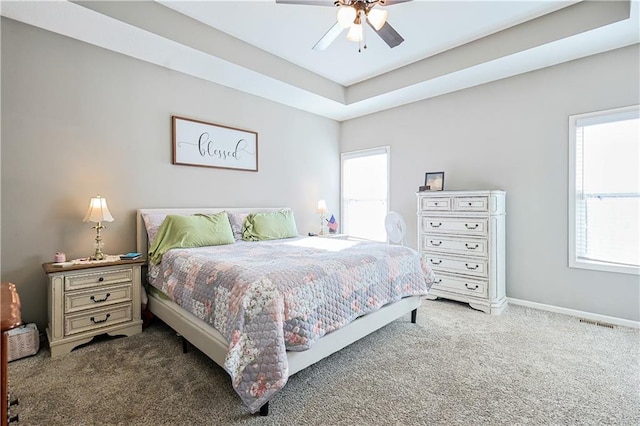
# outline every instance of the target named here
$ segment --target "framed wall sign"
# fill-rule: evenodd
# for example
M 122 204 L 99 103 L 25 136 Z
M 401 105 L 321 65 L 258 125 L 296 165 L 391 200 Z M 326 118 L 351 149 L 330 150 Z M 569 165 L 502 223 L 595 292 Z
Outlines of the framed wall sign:
M 252 171 L 258 171 L 258 133 L 177 116 L 172 116 L 173 150 L 173 164 Z

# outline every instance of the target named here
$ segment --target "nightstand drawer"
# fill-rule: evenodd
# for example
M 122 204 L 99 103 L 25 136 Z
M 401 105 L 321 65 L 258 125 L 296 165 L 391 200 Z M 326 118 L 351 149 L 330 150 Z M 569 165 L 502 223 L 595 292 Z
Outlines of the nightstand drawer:
M 425 260 L 433 269 L 447 272 L 456 273 L 482 277 L 487 277 L 488 264 L 486 259 L 473 259 L 471 258 L 465 259 L 443 256 L 432 253 L 425 253 L 424 256 Z
M 488 211 L 488 197 L 459 197 L 454 199 L 454 210 L 459 211 Z
M 65 277 L 65 290 L 67 291 L 98 286 L 132 281 L 132 271 L 130 267 L 125 269 L 108 270 L 99 272 L 76 274 L 71 274 Z
M 132 285 L 130 283 L 121 285 L 102 286 L 99 288 L 93 288 L 89 290 L 72 292 L 65 293 L 65 313 L 71 313 L 86 309 L 116 304 L 131 301 L 132 299 Z
M 421 218 L 422 222 L 422 228 L 425 232 L 436 233 L 461 233 L 479 235 L 486 235 L 488 228 L 488 219 L 472 218 L 456 218 L 442 217 L 424 216 Z
M 434 235 L 422 235 L 422 250 L 432 252 L 439 251 L 456 254 L 468 255 L 486 257 L 488 253 L 487 244 L 487 240 L 484 238 L 458 238 L 446 236 Z
M 93 310 L 86 312 L 65 316 L 65 336 L 81 333 L 120 323 L 128 322 L 132 321 L 132 303 L 128 303 L 121 305 L 116 305 L 106 308 Z
M 441 211 L 446 211 L 450 210 L 450 198 L 437 198 L 423 198 L 421 201 L 421 206 L 422 210 Z
M 459 277 L 455 277 L 444 275 L 437 275 L 434 283 L 434 287 L 439 289 L 463 293 L 464 294 L 482 297 L 487 297 L 487 281 L 472 279 L 466 279 Z

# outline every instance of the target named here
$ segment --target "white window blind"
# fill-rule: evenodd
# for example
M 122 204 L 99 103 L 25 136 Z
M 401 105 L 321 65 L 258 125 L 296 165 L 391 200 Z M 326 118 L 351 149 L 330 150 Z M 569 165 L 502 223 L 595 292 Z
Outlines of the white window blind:
M 570 182 L 570 266 L 574 267 L 632 273 L 638 273 L 640 264 L 640 117 L 638 106 L 578 115 L 570 117 Z

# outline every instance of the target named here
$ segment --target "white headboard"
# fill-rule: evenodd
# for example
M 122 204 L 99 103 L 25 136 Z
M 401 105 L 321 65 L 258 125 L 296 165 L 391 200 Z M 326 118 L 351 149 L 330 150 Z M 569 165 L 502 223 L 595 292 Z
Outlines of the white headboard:
M 145 225 L 142 216 L 143 213 L 150 214 L 180 215 L 190 215 L 198 213 L 208 214 L 217 213 L 222 211 L 246 213 L 275 211 L 279 211 L 288 208 L 284 207 L 260 208 L 226 208 L 223 207 L 219 208 L 164 208 L 138 209 L 136 216 L 136 251 L 143 254 L 146 259 L 148 251 L 148 238 Z

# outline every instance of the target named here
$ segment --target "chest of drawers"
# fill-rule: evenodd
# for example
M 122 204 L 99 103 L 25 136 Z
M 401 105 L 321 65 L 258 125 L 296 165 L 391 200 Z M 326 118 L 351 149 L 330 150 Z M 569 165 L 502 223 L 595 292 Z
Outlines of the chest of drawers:
M 429 264 L 436 274 L 436 280 L 428 297 L 432 299 L 440 297 L 466 302 L 472 307 L 491 314 L 499 314 L 506 306 L 505 275 L 505 240 L 506 192 L 497 190 L 485 191 L 453 191 L 421 192 L 417 194 L 418 215 L 418 248 L 425 261 Z
M 89 342 L 94 336 L 105 333 L 111 335 L 132 335 L 142 332 L 140 293 L 142 260 L 78 265 L 59 269 L 48 263 L 43 265 L 48 277 L 48 326 L 46 330 L 52 357 L 67 353 L 77 346 Z

